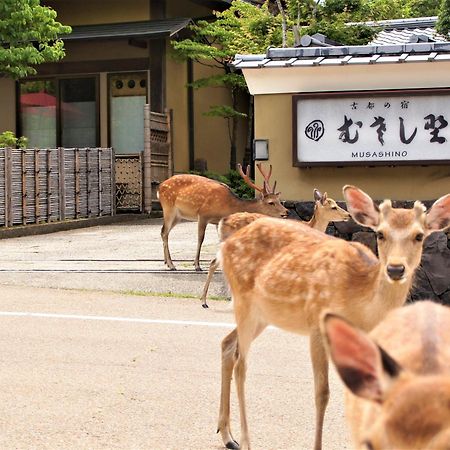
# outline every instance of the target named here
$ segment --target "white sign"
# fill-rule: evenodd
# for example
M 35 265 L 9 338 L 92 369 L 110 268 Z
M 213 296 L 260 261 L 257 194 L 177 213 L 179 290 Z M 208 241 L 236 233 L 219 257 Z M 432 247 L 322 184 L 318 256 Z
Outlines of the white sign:
M 377 93 L 356 93 L 312 95 L 294 95 L 294 164 L 299 166 L 361 164 L 367 165 L 380 164 L 389 165 L 393 163 L 406 164 L 436 164 L 450 161 L 450 92 L 441 93 L 413 94 L 409 91 L 405 93 L 391 92 Z

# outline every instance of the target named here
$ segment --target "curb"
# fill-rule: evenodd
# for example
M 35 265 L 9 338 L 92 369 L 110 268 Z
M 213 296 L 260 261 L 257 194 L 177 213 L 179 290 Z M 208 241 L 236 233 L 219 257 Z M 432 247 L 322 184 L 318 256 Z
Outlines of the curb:
M 56 222 L 40 224 L 21 225 L 5 228 L 0 228 L 0 239 L 14 238 L 19 237 L 53 233 L 56 232 L 96 226 L 101 225 L 107 225 L 117 223 L 131 222 L 144 220 L 153 218 L 157 218 L 161 216 L 157 211 L 155 214 L 122 214 L 111 216 L 107 216 L 91 218 L 69 220 L 62 222 Z

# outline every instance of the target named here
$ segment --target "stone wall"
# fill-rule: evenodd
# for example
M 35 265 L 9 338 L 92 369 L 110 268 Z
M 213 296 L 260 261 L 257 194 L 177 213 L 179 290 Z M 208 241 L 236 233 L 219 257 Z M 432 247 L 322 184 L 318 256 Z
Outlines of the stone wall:
M 410 301 L 425 299 L 430 299 L 440 303 L 450 305 L 450 229 L 445 232 L 437 232 L 432 234 L 425 240 L 422 261 L 416 272 L 414 284 L 409 296 Z M 353 221 L 348 222 L 338 222 L 330 224 L 327 229 L 328 234 L 350 241 L 356 241 L 365 244 L 377 255 L 377 246 L 375 234 L 372 230 L 358 225 Z M 314 202 L 300 202 L 288 201 L 283 204 L 290 210 L 290 217 L 294 219 L 309 220 L 312 216 L 314 209 Z M 393 207 L 412 208 L 414 201 L 393 201 Z M 338 202 L 339 206 L 346 208 L 345 202 Z M 423 202 L 428 208 L 434 202 Z

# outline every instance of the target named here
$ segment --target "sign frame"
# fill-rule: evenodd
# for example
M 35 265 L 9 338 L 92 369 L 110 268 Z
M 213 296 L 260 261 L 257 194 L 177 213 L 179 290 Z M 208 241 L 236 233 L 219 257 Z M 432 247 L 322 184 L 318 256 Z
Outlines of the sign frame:
M 299 161 L 298 154 L 298 127 L 297 106 L 298 102 L 307 99 L 332 99 L 337 98 L 341 99 L 348 98 L 356 101 L 360 97 L 384 97 L 388 96 L 395 97 L 409 96 L 407 97 L 420 96 L 441 95 L 450 96 L 450 88 L 420 88 L 418 89 L 397 89 L 375 90 L 335 91 L 312 92 L 296 94 L 292 95 L 292 156 L 293 166 L 302 168 L 315 167 L 338 167 L 361 166 L 369 167 L 376 166 L 420 166 L 443 165 L 450 165 L 450 159 L 414 160 L 396 160 L 370 161 L 315 161 L 311 162 Z

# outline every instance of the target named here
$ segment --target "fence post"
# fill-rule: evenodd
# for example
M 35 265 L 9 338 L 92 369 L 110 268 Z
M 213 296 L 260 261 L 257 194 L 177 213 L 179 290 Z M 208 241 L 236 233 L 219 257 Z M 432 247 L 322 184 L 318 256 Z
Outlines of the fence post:
M 65 220 L 65 205 L 66 201 L 65 196 L 65 172 L 64 149 L 60 147 L 58 149 L 59 179 L 59 216 L 61 221 Z
M 21 162 L 22 184 L 22 222 L 25 226 L 26 224 L 27 212 L 27 194 L 26 177 L 27 173 L 26 164 L 26 152 L 25 150 L 21 150 Z
M 79 157 L 80 159 L 79 148 L 75 149 L 75 163 L 74 167 L 75 183 L 75 218 L 79 218 L 80 208 L 80 162 Z
M 38 224 L 40 220 L 40 164 L 40 150 L 36 148 L 34 155 L 35 161 L 34 159 L 35 185 L 35 222 Z
M 51 175 L 52 171 L 51 162 L 51 150 L 47 148 L 46 153 L 46 172 L 47 180 L 46 178 L 47 194 L 47 214 L 46 221 L 49 222 L 51 221 L 51 198 L 52 194 L 51 187 Z
M 11 148 L 6 148 L 5 151 L 5 226 L 12 226 L 13 222 L 12 203 L 12 165 L 11 160 L 12 156 L 12 152 Z
M 151 142 L 150 105 L 146 104 L 144 107 L 144 144 L 143 167 L 143 193 L 144 199 L 143 204 L 144 208 L 144 212 L 149 214 L 152 210 L 152 185 L 151 162 Z

